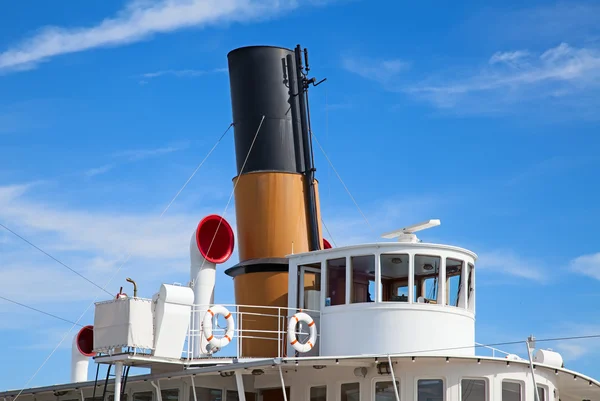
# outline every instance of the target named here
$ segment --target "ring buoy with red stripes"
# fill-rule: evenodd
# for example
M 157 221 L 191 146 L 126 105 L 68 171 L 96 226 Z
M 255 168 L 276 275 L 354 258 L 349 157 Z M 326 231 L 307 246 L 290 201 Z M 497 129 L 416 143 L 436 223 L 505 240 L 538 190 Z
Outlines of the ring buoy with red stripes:
M 315 323 L 311 316 L 303 312 L 299 312 L 290 318 L 288 325 L 287 335 L 291 345 L 297 352 L 304 353 L 310 351 L 316 343 L 317 335 L 317 331 Z M 303 343 L 299 342 L 296 336 L 296 327 L 299 322 L 302 322 L 307 324 L 309 328 L 309 338 L 307 342 Z
M 224 306 L 216 305 L 208 309 L 203 319 L 203 334 L 210 345 L 214 348 L 223 348 L 231 342 L 234 334 L 234 321 L 231 313 Z M 212 318 L 216 315 L 221 315 L 227 320 L 227 329 L 225 335 L 220 338 L 216 338 L 213 334 Z

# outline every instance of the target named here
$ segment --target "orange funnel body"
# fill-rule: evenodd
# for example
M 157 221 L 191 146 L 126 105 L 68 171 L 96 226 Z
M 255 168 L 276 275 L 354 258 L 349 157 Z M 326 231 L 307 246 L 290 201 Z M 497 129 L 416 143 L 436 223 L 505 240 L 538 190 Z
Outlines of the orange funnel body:
M 251 308 L 240 307 L 243 316 L 238 323 L 241 333 L 241 357 L 273 357 L 285 355 L 285 334 L 275 334 L 287 327 L 287 318 L 295 312 L 287 310 L 289 265 L 286 255 L 314 250 L 315 242 L 323 249 L 317 185 L 316 179 L 311 186 L 307 168 L 306 149 L 299 122 L 293 117 L 300 115 L 297 102 L 290 94 L 287 64 L 295 62 L 293 51 L 275 47 L 258 46 L 236 49 L 228 54 L 238 174 L 234 179 L 238 251 L 241 262 L 225 272 L 234 279 L 235 297 L 237 305 L 256 306 Z

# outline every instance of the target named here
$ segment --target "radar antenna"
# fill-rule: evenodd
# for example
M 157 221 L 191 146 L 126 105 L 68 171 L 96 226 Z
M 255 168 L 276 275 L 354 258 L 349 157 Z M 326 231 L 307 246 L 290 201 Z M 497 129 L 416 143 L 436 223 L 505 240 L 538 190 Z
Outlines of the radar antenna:
M 381 237 L 387 239 L 398 238 L 398 242 L 407 242 L 414 243 L 421 242 L 414 233 L 423 230 L 434 227 L 439 226 L 441 223 L 439 219 L 431 219 L 424 222 L 416 224 L 397 230 L 383 234 Z

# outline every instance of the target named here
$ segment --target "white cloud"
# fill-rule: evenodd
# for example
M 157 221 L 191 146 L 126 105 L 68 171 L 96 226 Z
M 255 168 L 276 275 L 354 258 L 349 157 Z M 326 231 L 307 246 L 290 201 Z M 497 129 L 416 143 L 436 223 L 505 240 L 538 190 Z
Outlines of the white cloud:
M 409 69 L 410 64 L 399 59 L 382 59 L 374 60 L 365 58 L 345 57 L 342 60 L 342 65 L 345 69 L 362 77 L 382 83 L 386 83 L 391 81 L 401 73 Z
M 578 257 L 574 259 L 570 262 L 570 269 L 573 271 L 595 279 L 600 280 L 600 251 L 599 253 L 584 255 Z
M 189 244 L 190 238 L 199 220 L 209 213 L 223 213 L 222 206 L 189 212 L 164 215 L 161 219 L 158 212 L 113 213 L 91 208 L 77 209 L 35 200 L 30 193 L 35 185 L 0 186 L 0 221 L 24 237 L 103 288 L 123 263 L 127 262 L 107 289 L 111 293 L 116 293 L 122 284 L 128 291 L 131 284 L 125 283 L 125 277 L 133 277 L 138 283 L 141 296 L 150 297 L 158 287 L 157 282 L 177 282 L 185 284 L 189 279 Z M 1 237 L 11 242 L 1 248 L 2 256 L 0 262 L 0 294 L 10 299 L 30 305 L 38 304 L 41 310 L 47 310 L 49 304 L 69 303 L 79 309 L 75 302 L 92 299 L 98 295 L 104 300 L 108 295 L 15 237 L 7 233 Z M 231 207 L 224 216 L 235 230 L 235 217 Z
M 497 52 L 490 58 L 489 63 L 492 64 L 501 63 L 505 63 L 514 65 L 514 63 L 528 56 L 530 54 L 526 51 L 514 51 L 510 52 Z
M 544 273 L 543 265 L 539 261 L 517 255 L 515 252 L 508 250 L 495 250 L 480 253 L 477 265 L 478 271 L 482 271 L 489 274 L 496 274 L 510 276 L 543 283 L 548 281 L 548 277 Z
M 155 78 L 163 76 L 187 77 L 194 77 L 203 76 L 208 74 L 229 72 L 227 68 L 217 68 L 219 69 L 205 70 L 186 69 L 184 70 L 167 70 L 152 72 L 141 74 L 141 77 L 146 79 Z
M 188 145 L 186 144 L 175 146 L 170 146 L 151 149 L 136 149 L 117 152 L 112 155 L 113 158 L 124 159 L 128 162 L 134 162 L 171 153 L 186 149 Z M 83 171 L 83 175 L 88 178 L 107 173 L 115 168 L 120 164 L 116 163 L 108 163 L 98 167 L 90 168 Z
M 28 262 L 23 263 L 22 260 L 31 259 L 24 251 L 21 255 L 21 261 L 3 265 L 0 271 L 0 293 L 6 298 L 29 305 L 41 305 L 37 307 L 44 310 L 49 303 L 60 303 L 86 300 L 90 300 L 90 294 L 96 295 L 100 294 L 100 290 L 69 271 L 47 259 L 33 258 L 37 260 L 36 264 Z
M 297 6 L 299 0 L 132 0 L 112 18 L 107 18 L 96 25 L 88 27 L 67 28 L 57 27 L 45 27 L 32 37 L 0 53 L 0 70 L 21 70 L 34 68 L 38 64 L 56 56 L 98 48 L 131 44 L 148 38 L 156 34 L 162 34 L 182 29 L 194 27 L 198 28 L 219 23 L 264 19 L 277 13 Z
M 167 154 L 182 150 L 188 147 L 185 145 L 181 145 L 179 146 L 170 146 L 158 148 L 150 149 L 139 149 L 123 151 L 113 154 L 114 157 L 121 157 L 125 158 L 129 161 L 137 161 L 165 154 Z
M 566 368 L 574 368 L 568 363 L 578 361 L 583 362 L 586 358 L 590 361 L 594 361 L 600 350 L 600 338 L 595 337 L 600 333 L 600 326 L 591 324 L 577 322 L 565 321 L 556 323 L 557 328 L 548 335 L 544 335 L 545 338 L 561 338 L 561 340 L 546 342 L 541 342 L 537 344 L 538 348 L 550 348 L 555 350 L 561 354 L 566 363 Z M 583 338 L 571 338 L 573 337 L 585 337 Z
M 557 345 L 557 349 L 562 355 L 564 360 L 575 360 L 588 353 L 589 348 L 580 343 L 573 343 L 565 342 Z
M 6 221 L 11 222 L 31 232 L 46 234 L 54 234 L 52 239 L 47 240 L 53 249 L 98 252 L 119 256 L 131 252 L 135 257 L 154 258 L 175 258 L 187 252 L 187 242 L 200 216 L 184 215 L 173 215 L 159 219 L 157 214 L 129 214 L 69 209 L 30 200 L 24 196 L 27 186 L 18 186 L 0 187 L 0 216 Z
M 560 98 L 598 90 L 600 86 L 600 52 L 597 48 L 573 47 L 564 42 L 535 55 L 525 51 L 498 52 L 491 57 L 487 67 L 481 68 L 478 72 L 460 79 L 449 78 L 444 81 L 417 84 L 403 89 L 404 92 L 429 101 L 439 108 L 453 108 L 465 105 L 466 102 L 485 102 L 494 107 L 516 103 L 524 100 Z
M 116 166 L 113 164 L 107 164 L 102 166 L 88 169 L 83 172 L 84 175 L 89 178 L 94 176 L 103 174 L 113 169 Z
M 12 200 L 21 196 L 30 188 L 35 184 L 30 183 L 28 184 L 17 184 L 5 186 L 0 186 L 0 204 L 12 201 Z

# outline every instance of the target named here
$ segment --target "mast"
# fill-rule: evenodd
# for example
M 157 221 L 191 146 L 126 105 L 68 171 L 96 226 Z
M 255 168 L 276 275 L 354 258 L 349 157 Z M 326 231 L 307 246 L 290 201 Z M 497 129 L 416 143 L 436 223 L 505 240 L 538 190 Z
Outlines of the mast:
M 290 97 L 292 117 L 294 121 L 299 120 L 300 124 L 293 124 L 294 136 L 302 138 L 302 142 L 304 158 L 304 170 L 306 190 L 305 189 L 307 207 L 308 207 L 307 215 L 308 221 L 310 250 L 312 251 L 321 249 L 319 238 L 319 224 L 317 214 L 317 205 L 314 182 L 316 169 L 314 166 L 314 162 L 310 127 L 308 105 L 308 87 L 310 82 L 314 83 L 314 78 L 310 80 L 306 78 L 302 61 L 302 50 L 299 44 L 295 49 L 295 64 L 292 60 L 292 55 L 286 56 L 289 81 Z M 309 70 L 308 59 L 308 50 L 304 49 L 305 62 L 306 66 L 306 74 Z

